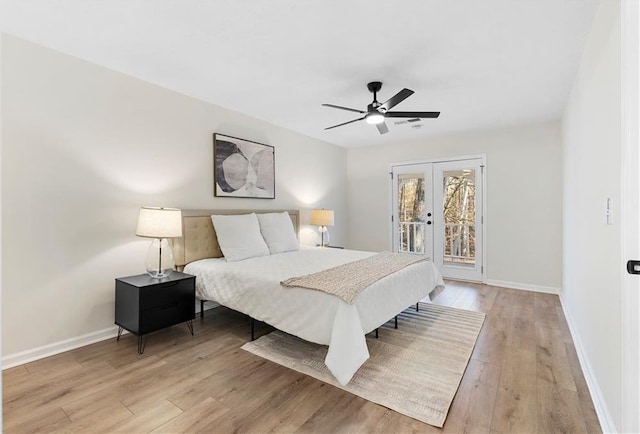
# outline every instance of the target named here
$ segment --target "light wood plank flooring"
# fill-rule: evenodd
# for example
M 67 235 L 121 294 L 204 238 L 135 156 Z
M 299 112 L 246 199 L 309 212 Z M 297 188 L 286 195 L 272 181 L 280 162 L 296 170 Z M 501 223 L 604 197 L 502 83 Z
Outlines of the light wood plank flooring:
M 189 334 L 185 324 L 151 334 L 144 355 L 137 356 L 136 336 L 126 335 L 118 342 L 113 339 L 3 371 L 4 432 L 256 432 L 378 432 L 382 433 L 427 432 L 520 433 L 553 432 L 577 433 L 601 431 L 568 328 L 557 296 L 467 283 L 447 282 L 447 289 L 434 301 L 439 304 L 485 312 L 487 316 L 472 357 L 442 430 L 424 424 L 331 386 L 248 353 L 239 348 L 249 339 L 249 319 L 224 307 L 206 311 L 204 320 L 194 320 L 195 337 Z M 259 326 L 258 334 L 269 333 L 270 327 Z

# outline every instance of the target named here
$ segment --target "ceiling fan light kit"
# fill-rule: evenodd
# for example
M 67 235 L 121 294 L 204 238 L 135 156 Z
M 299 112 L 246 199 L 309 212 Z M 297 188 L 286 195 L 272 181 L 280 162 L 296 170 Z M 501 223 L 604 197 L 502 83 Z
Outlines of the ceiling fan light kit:
M 368 113 L 365 119 L 365 121 L 369 124 L 373 125 L 383 123 L 385 118 L 383 114 L 378 112 L 371 112 L 373 113 Z
M 376 81 L 367 84 L 367 88 L 373 95 L 373 101 L 367 107 L 366 111 L 330 104 L 322 104 L 322 106 L 359 113 L 364 115 L 363 117 L 325 128 L 325 130 L 331 129 L 359 121 L 364 120 L 369 124 L 376 126 L 380 134 L 386 134 L 389 130 L 385 123 L 385 118 L 411 118 L 410 122 L 414 122 L 422 118 L 437 118 L 441 112 L 390 112 L 389 110 L 413 94 L 412 90 L 405 88 L 388 100 L 381 104 L 377 100 L 377 92 L 379 92 L 382 86 L 382 82 Z

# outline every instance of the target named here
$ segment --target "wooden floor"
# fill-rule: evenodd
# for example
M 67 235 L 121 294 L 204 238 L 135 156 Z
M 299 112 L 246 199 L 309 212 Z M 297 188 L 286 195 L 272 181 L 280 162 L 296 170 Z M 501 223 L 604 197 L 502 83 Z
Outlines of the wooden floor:
M 601 431 L 568 328 L 557 296 L 481 285 L 447 282 L 447 289 L 434 301 L 439 304 L 485 312 L 487 316 L 472 357 L 442 430 L 424 424 L 309 377 L 260 358 L 239 348 L 249 337 L 249 319 L 224 307 L 207 311 L 204 320 L 194 320 L 195 337 L 189 334 L 185 324 L 150 334 L 144 355 L 138 357 L 136 336 L 126 335 L 118 342 L 114 339 L 3 371 L 4 432 L 257 432 L 378 432 L 382 433 L 423 432 L 523 433 L 546 432 L 584 433 Z M 269 333 L 270 328 L 258 327 L 259 334 Z

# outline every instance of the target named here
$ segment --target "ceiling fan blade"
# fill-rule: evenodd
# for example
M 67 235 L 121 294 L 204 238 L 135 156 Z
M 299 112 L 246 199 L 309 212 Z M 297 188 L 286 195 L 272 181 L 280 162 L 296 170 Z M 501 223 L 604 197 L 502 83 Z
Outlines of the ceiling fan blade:
M 386 124 L 386 123 L 382 122 L 384 123 L 376 124 L 376 126 L 377 128 L 380 133 L 381 134 L 385 134 L 389 132 L 389 130 Z
M 415 92 L 409 89 L 405 88 L 399 92 L 380 106 L 379 109 L 389 110 L 410 96 Z
M 367 112 L 363 111 L 346 107 L 330 104 L 322 104 L 322 106 L 340 109 L 343 110 L 354 112 L 363 114 Z
M 386 112 L 384 115 L 385 117 L 396 118 L 438 118 L 441 112 Z
M 345 125 L 355 122 L 365 119 L 365 117 L 363 117 L 361 118 L 355 119 L 347 122 L 332 126 L 325 128 L 325 130 L 331 129 Z

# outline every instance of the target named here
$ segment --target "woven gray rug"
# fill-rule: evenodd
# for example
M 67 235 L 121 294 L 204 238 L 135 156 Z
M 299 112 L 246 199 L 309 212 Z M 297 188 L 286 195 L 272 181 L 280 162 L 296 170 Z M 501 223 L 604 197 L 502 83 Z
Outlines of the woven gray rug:
M 346 386 L 340 386 L 324 364 L 328 347 L 308 342 L 280 331 L 275 331 L 245 344 L 242 348 L 256 355 L 338 387 L 363 398 L 433 426 L 442 427 L 471 355 L 486 314 L 425 303 L 420 303 L 420 311 L 416 312 L 413 306 L 399 315 L 399 329 L 393 329 L 393 320 L 380 329 L 379 339 L 367 338 L 370 356 Z

